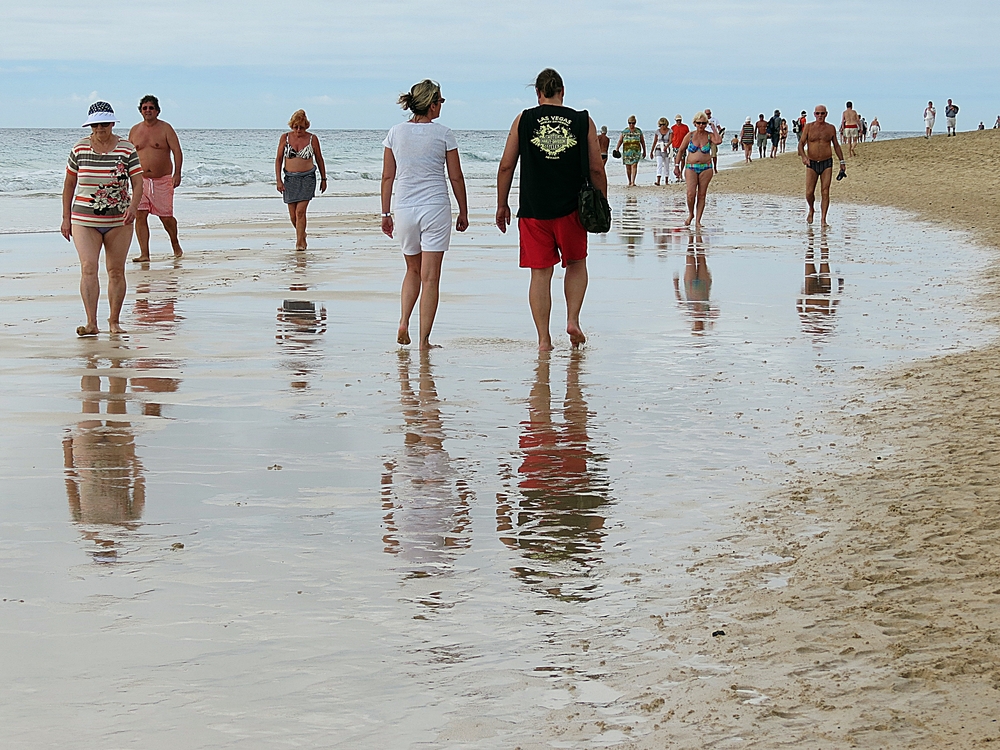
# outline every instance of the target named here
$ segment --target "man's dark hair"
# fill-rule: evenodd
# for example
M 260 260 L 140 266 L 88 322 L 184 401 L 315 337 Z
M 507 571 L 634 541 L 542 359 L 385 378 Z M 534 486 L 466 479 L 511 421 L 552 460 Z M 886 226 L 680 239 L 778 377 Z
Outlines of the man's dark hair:
M 560 92 L 564 90 L 564 85 L 563 80 L 558 72 L 551 68 L 547 68 L 539 73 L 534 84 L 536 91 L 546 98 L 553 98 Z
M 849 108 L 853 108 L 853 103 L 850 101 L 849 100 L 846 104 L 847 107 Z
M 141 111 L 143 105 L 147 103 L 152 103 L 155 107 L 158 113 L 160 110 L 160 106 L 157 97 L 152 95 L 147 95 L 142 97 L 137 108 Z

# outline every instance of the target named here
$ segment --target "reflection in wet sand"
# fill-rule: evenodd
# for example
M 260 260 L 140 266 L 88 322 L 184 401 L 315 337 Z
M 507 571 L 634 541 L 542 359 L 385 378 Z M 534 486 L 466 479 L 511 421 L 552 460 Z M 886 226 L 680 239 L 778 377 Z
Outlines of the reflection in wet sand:
M 700 335 L 713 326 L 719 311 L 711 306 L 710 299 L 712 277 L 707 265 L 707 249 L 701 236 L 691 232 L 688 238 L 688 246 L 685 264 L 683 291 L 682 297 L 679 276 L 674 274 L 674 287 L 676 300 L 690 315 L 693 335 Z
M 121 358 L 112 359 L 110 370 L 101 371 L 108 380 L 108 391 L 103 390 L 102 374 L 98 374 L 98 358 L 93 356 L 87 360 L 87 368 L 95 372 L 81 377 L 82 413 L 94 416 L 81 422 L 63 438 L 65 481 L 70 510 L 74 521 L 89 525 L 112 525 L 135 529 L 145 504 L 145 481 L 141 462 L 136 454 L 134 434 L 130 422 L 125 421 L 128 378 L 112 374 L 121 368 Z M 105 561 L 117 559 L 116 542 L 103 531 L 83 531 L 84 537 L 95 542 L 99 549 L 93 553 L 96 559 Z M 105 406 L 104 419 L 101 414 L 102 402 Z
M 638 208 L 638 201 L 636 195 L 627 195 L 622 211 L 620 222 L 620 235 L 627 248 L 627 255 L 632 258 L 636 253 L 637 246 L 642 243 L 645 227 Z
M 399 556 L 416 576 L 436 575 L 451 569 L 454 557 L 470 545 L 470 506 L 475 496 L 466 481 L 457 474 L 444 444 L 446 432 L 428 350 L 420 352 L 416 391 L 412 384 L 410 352 L 399 350 L 400 403 L 403 419 L 404 439 L 402 449 L 398 456 L 385 460 L 381 493 L 382 497 L 385 552 Z
M 597 584 L 585 578 L 589 570 L 598 560 L 605 535 L 605 516 L 600 511 L 611 502 L 609 478 L 602 464 L 608 457 L 592 450 L 588 429 L 591 417 L 580 383 L 583 352 L 573 352 L 567 362 L 566 391 L 560 422 L 553 421 L 549 353 L 540 354 L 528 403 L 529 419 L 524 422 L 520 442 L 521 463 L 517 470 L 517 490 L 498 494 L 497 525 L 501 541 L 509 547 L 520 551 L 527 561 L 513 569 L 515 574 L 549 594 L 565 599 L 584 600 L 596 597 Z
M 821 231 L 819 240 L 820 254 L 818 265 L 815 256 L 815 231 L 810 227 L 808 233 L 808 240 L 805 258 L 804 281 L 802 295 L 798 298 L 796 306 L 804 331 L 820 339 L 832 333 L 834 329 L 834 314 L 845 286 L 844 277 L 837 277 L 837 287 L 834 291 L 834 280 L 830 270 L 828 241 L 826 231 Z
M 177 276 L 171 273 L 165 277 L 145 280 L 137 284 L 133 315 L 140 326 L 156 330 L 165 338 L 172 337 L 176 332 L 178 322 L 184 319 L 176 310 L 179 293 L 179 282 Z M 148 377 L 131 377 L 131 392 L 136 393 L 157 394 L 178 392 L 180 379 L 152 375 Z M 137 370 L 177 370 L 180 365 L 179 361 L 163 357 L 150 357 L 136 360 L 133 366 Z M 142 413 L 147 416 L 162 416 L 162 405 L 154 396 L 148 399 L 142 399 Z M 178 266 L 175 261 L 175 271 Z
M 184 319 L 177 312 L 176 307 L 179 294 L 179 281 L 176 275 L 171 274 L 163 278 L 154 278 L 143 280 L 137 286 L 132 315 L 141 327 L 156 330 L 170 336 L 176 332 L 177 322 Z
M 282 362 L 282 366 L 292 372 L 291 389 L 302 390 L 309 388 L 309 379 L 321 364 L 323 354 L 317 345 L 327 329 L 327 314 L 325 306 L 321 305 L 317 308 L 315 302 L 299 300 L 285 300 L 277 315 L 278 324 L 276 338 L 279 345 L 288 356 L 287 360 Z M 296 285 L 292 284 L 292 290 L 296 292 Z

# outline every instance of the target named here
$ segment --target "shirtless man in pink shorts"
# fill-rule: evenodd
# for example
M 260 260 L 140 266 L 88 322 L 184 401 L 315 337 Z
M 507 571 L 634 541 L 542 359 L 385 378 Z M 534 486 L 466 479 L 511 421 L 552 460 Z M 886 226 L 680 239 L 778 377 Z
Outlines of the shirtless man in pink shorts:
M 132 127 L 127 138 L 136 147 L 143 171 L 143 195 L 136 217 L 136 234 L 141 252 L 132 262 L 146 262 L 150 261 L 148 216 L 151 214 L 159 218 L 171 241 L 174 257 L 182 257 L 182 249 L 178 239 L 177 222 L 173 215 L 173 191 L 181 183 L 182 153 L 176 133 L 170 124 L 159 119 L 160 109 L 157 98 L 151 94 L 142 98 L 139 104 L 139 110 L 144 120 Z

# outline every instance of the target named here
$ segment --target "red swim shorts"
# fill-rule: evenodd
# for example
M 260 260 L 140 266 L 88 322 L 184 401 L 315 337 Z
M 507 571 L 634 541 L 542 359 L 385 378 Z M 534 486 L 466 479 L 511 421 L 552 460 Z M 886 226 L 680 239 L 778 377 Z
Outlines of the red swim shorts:
M 520 267 L 541 269 L 552 267 L 561 261 L 563 268 L 570 262 L 582 260 L 587 257 L 587 233 L 580 221 L 578 212 L 554 219 L 518 218 L 520 244 Z

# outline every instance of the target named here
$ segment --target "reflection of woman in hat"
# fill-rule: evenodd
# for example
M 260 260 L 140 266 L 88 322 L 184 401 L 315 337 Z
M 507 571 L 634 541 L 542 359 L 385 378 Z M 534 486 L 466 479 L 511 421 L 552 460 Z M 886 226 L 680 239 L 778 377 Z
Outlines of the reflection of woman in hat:
M 97 311 L 100 289 L 98 271 L 101 248 L 105 249 L 105 265 L 108 277 L 109 329 L 111 333 L 122 333 L 119 318 L 126 291 L 125 265 L 133 231 L 133 224 L 142 194 L 142 170 L 136 149 L 131 143 L 115 135 L 112 129 L 117 120 L 110 103 L 99 101 L 91 105 L 84 127 L 91 126 L 91 135 L 77 142 L 69 156 L 62 197 L 63 209 L 61 233 L 68 240 L 73 239 L 81 264 L 81 292 L 87 319 L 86 324 L 77 328 L 77 336 L 96 336 L 98 332 Z

